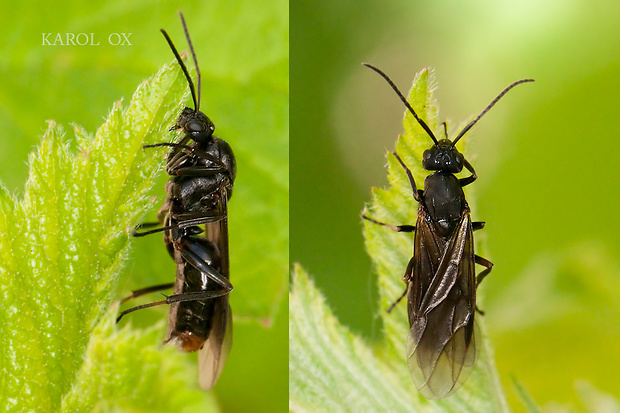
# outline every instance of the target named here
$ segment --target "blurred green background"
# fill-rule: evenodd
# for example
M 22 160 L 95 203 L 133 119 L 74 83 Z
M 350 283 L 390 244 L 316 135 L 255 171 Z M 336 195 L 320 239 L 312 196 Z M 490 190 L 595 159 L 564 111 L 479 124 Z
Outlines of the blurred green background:
M 70 1 L 54 2 L 27 1 L 18 3 L 3 1 L 3 35 L 0 44 L 0 182 L 20 196 L 26 179 L 28 154 L 38 145 L 49 118 L 64 126 L 69 140 L 74 141 L 70 123 L 77 122 L 93 134 L 106 117 L 113 104 L 121 98 L 127 103 L 138 84 L 174 58 L 159 29 L 165 27 L 180 51 L 187 49 L 177 11 L 179 7 L 184 12 L 203 76 L 201 109 L 216 123 L 216 134 L 230 142 L 239 163 L 235 194 L 230 204 L 231 276 L 235 289 L 230 301 L 235 317 L 234 345 L 224 372 L 214 391 L 224 411 L 284 411 L 288 406 L 286 301 L 288 249 L 288 2 L 282 0 L 258 1 L 210 1 L 160 2 L 142 1 L 83 3 Z M 175 266 L 165 250 L 160 235 L 134 241 L 130 260 L 121 276 L 119 299 L 132 289 L 173 281 Z M 51 33 L 48 41 L 53 42 L 56 33 L 94 33 L 99 46 L 43 46 L 42 33 Z M 130 322 L 136 327 L 150 325 L 168 317 L 166 307 L 137 312 Z M 113 46 L 107 43 L 109 33 L 130 33 L 131 45 Z M 163 187 L 166 177 L 162 174 L 161 181 L 152 192 L 158 198 L 157 205 L 148 217 L 152 221 L 164 194 Z M 236 303 L 242 303 L 250 312 L 235 312 Z M 138 300 L 137 304 L 160 299 L 155 295 Z M 187 355 L 188 363 L 196 363 L 196 355 Z
M 512 409 L 524 410 L 511 382 L 511 376 L 520 382 L 541 406 L 550 407 L 585 404 L 581 390 L 589 385 L 618 397 L 620 393 L 620 265 L 618 244 L 620 196 L 618 149 L 618 96 L 620 89 L 620 3 L 609 1 L 494 1 L 458 2 L 442 0 L 432 2 L 390 1 L 295 2 L 291 6 L 291 249 L 291 262 L 300 262 L 313 276 L 341 321 L 370 340 L 378 340 L 382 333 L 377 314 L 376 275 L 364 248 L 359 213 L 370 198 L 370 186 L 386 186 L 385 152 L 392 149 L 402 128 L 403 106 L 382 79 L 359 63 L 371 62 L 389 74 L 405 93 L 416 73 L 424 67 L 435 67 L 438 83 L 436 94 L 441 109 L 440 117 L 454 127 L 480 112 L 500 90 L 514 80 L 530 77 L 537 81 L 512 90 L 467 136 L 469 157 L 480 177 L 469 192 L 474 219 L 487 221 L 486 229 L 476 234 L 496 268 L 481 286 L 481 301 L 504 387 Z

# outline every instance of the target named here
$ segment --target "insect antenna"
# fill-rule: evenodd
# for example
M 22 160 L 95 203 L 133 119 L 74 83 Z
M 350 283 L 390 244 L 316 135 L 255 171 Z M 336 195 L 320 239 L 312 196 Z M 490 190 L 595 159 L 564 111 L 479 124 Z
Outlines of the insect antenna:
M 436 145 L 438 142 L 435 136 L 428 125 L 421 119 L 420 119 L 415 111 L 404 96 L 399 90 L 389 77 L 383 72 L 379 69 L 367 63 L 362 63 L 362 65 L 369 68 L 373 70 L 383 77 L 388 83 L 391 87 L 396 93 L 420 125 L 427 133 L 431 138 Z
M 194 63 L 197 76 L 197 87 L 196 85 L 197 93 L 197 100 L 196 111 L 198 111 L 200 107 L 201 93 L 201 75 L 197 59 L 197 56 L 194 49 L 185 20 L 183 14 L 179 11 L 179 15 L 181 20 L 187 42 L 189 46 Z
M 167 33 L 164 29 L 160 29 L 160 30 L 164 36 L 183 71 L 189 84 L 190 89 L 192 97 L 194 104 L 195 111 L 199 111 L 200 98 L 199 94 L 198 97 L 197 96 L 194 84 L 191 78 L 188 70 L 176 48 L 171 39 Z M 181 12 L 179 12 L 186 37 L 190 47 L 196 67 L 198 79 L 198 90 L 200 90 L 201 78 L 200 73 L 198 69 L 196 57 L 194 51 L 183 16 Z
M 459 133 L 452 143 L 452 147 L 454 147 L 458 140 L 476 124 L 478 120 L 492 108 L 506 93 L 514 87 L 522 83 L 531 82 L 535 79 L 522 79 L 512 83 L 496 96 L 494 100 L 472 121 Z

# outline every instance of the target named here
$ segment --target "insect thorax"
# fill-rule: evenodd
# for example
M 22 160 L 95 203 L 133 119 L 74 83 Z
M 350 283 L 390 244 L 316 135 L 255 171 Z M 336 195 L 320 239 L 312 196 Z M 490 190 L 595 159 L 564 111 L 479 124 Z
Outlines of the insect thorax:
M 465 196 L 458 178 L 454 174 L 438 171 L 426 177 L 425 181 L 424 198 L 424 204 L 428 210 L 429 214 L 438 225 L 436 227 L 440 232 L 442 236 L 446 237 L 450 235 L 460 220 L 464 212 L 468 207 Z

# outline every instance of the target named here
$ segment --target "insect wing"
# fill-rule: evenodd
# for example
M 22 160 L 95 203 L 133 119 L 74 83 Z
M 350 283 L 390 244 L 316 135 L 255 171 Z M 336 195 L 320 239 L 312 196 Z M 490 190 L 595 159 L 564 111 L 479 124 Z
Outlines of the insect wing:
M 206 390 L 211 389 L 217 381 L 222 371 L 225 364 L 232 345 L 232 312 L 228 303 L 228 295 L 217 299 L 218 301 L 215 307 L 213 322 L 213 327 L 208 338 L 199 352 L 199 385 Z
M 232 345 L 232 313 L 229 303 L 229 295 L 217 297 L 213 308 L 212 327 L 210 334 L 199 353 L 199 383 L 202 388 L 209 390 L 215 385 L 223 369 Z M 221 208 L 220 212 L 224 213 L 225 218 L 216 222 L 206 224 L 206 237 L 216 244 L 220 253 L 221 267 L 220 271 L 222 276 L 229 279 L 229 258 L 227 212 L 227 198 L 226 186 L 223 184 L 220 190 Z
M 469 211 L 465 211 L 451 237 L 447 240 L 441 237 L 434 231 L 433 224 L 424 209 L 420 207 L 414 250 L 415 263 L 408 293 L 408 304 L 410 331 L 407 342 L 407 354 L 409 369 L 417 388 L 423 396 L 430 399 L 443 398 L 457 389 L 465 380 L 471 371 L 477 356 L 476 331 L 474 322 L 475 308 L 475 291 L 476 287 L 472 224 Z

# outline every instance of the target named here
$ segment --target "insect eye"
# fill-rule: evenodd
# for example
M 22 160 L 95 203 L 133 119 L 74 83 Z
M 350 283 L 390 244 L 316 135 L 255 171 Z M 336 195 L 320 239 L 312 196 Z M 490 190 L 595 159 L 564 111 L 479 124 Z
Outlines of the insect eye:
M 430 159 L 432 155 L 430 150 L 425 150 L 423 153 L 423 160 L 430 160 Z
M 203 132 L 206 130 L 206 126 L 201 122 L 195 121 L 191 121 L 186 124 L 186 126 L 187 130 L 191 132 Z

